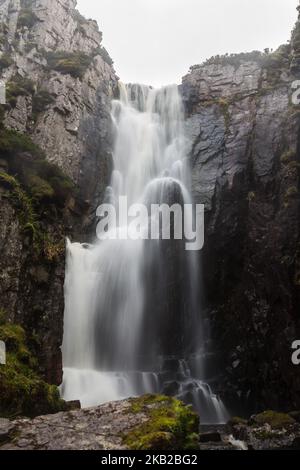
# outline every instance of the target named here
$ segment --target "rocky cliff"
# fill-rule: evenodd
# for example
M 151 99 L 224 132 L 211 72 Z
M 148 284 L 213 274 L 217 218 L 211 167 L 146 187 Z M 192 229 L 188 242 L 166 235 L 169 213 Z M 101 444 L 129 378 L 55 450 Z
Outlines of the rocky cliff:
M 300 336 L 299 297 L 300 291 L 299 186 L 300 150 L 299 146 L 300 124 L 299 106 L 292 103 L 293 82 L 299 78 L 300 26 L 298 21 L 292 36 L 292 41 L 273 52 L 241 54 L 214 57 L 201 65 L 192 67 L 188 75 L 183 78 L 182 92 L 186 108 L 186 127 L 190 145 L 189 152 L 193 169 L 193 190 L 197 202 L 206 204 L 206 242 L 203 254 L 203 271 L 206 313 L 210 320 L 212 341 L 220 353 L 219 359 L 223 376 L 222 386 L 229 405 L 241 401 L 243 409 L 247 405 L 250 410 L 267 407 L 290 409 L 300 406 L 300 370 L 291 363 L 291 343 Z
M 102 35 L 95 21 L 84 19 L 76 9 L 76 0 L 0 0 L 0 78 L 6 85 L 6 105 L 0 106 L 0 247 L 1 251 L 0 272 L 1 324 L 19 325 L 24 328 L 27 335 L 27 345 L 38 358 L 37 370 L 49 383 L 60 384 L 62 375 L 61 352 L 63 321 L 64 247 L 66 235 L 84 239 L 89 229 L 95 209 L 110 178 L 112 134 L 110 116 L 110 103 L 117 87 L 117 80 L 112 61 L 102 44 Z M 8 342 L 13 335 L 10 329 Z

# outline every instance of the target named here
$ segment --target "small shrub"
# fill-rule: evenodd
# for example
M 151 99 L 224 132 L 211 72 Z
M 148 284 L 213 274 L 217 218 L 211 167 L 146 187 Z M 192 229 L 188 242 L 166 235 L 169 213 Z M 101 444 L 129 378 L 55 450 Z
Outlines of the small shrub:
M 6 94 L 7 102 L 10 106 L 14 107 L 16 104 L 18 96 L 32 96 L 35 91 L 35 86 L 33 81 L 25 77 L 21 77 L 20 75 L 15 75 L 6 85 Z
M 40 156 L 43 154 L 40 148 L 26 135 L 13 130 L 4 129 L 0 129 L 0 156 L 8 157 L 15 154 L 19 152 L 29 152 L 35 156 Z
M 109 65 L 112 66 L 114 63 L 109 54 L 107 50 L 103 47 L 99 47 L 94 50 L 92 55 L 95 56 L 100 55 L 104 61 L 105 62 Z
M 41 90 L 36 94 L 34 95 L 32 103 L 32 107 L 33 119 L 36 120 L 38 114 L 45 111 L 49 105 L 53 103 L 56 99 L 46 90 Z
M 17 28 L 19 29 L 25 27 L 29 28 L 29 29 L 34 27 L 38 20 L 38 18 L 34 12 L 30 9 L 29 8 L 25 8 L 20 11 L 20 13 L 18 17 Z
M 34 198 L 39 201 L 47 199 L 52 199 L 54 196 L 54 190 L 50 184 L 47 181 L 36 174 L 29 173 L 26 178 L 27 186 L 33 198 Z
M 48 67 L 53 70 L 55 70 L 63 74 L 69 74 L 76 78 L 82 78 L 90 65 L 93 59 L 93 58 L 89 56 L 82 52 L 70 53 L 60 51 L 58 52 L 46 52 L 46 58 L 48 63 Z
M 0 58 L 0 72 L 3 72 L 3 70 L 9 67 L 13 64 L 13 61 L 10 55 L 4 52 Z

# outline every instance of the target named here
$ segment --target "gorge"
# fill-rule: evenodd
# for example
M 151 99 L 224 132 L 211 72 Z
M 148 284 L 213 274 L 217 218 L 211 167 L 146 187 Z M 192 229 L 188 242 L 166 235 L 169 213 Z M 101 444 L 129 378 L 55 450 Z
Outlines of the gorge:
M 105 48 L 96 22 L 83 18 L 76 9 L 76 0 L 0 0 L 0 79 L 6 82 L 6 104 L 0 106 L 0 340 L 7 342 L 8 369 L 0 368 L 0 416 L 36 416 L 66 409 L 56 390 L 59 385 L 66 400 L 81 400 L 84 407 L 150 392 L 176 396 L 196 405 L 203 422 L 223 422 L 235 414 L 246 416 L 269 409 L 286 412 L 300 410 L 300 369 L 291 362 L 293 342 L 300 337 L 299 151 L 300 121 L 299 105 L 293 103 L 293 84 L 300 75 L 300 19 L 296 24 L 289 42 L 274 52 L 255 52 L 213 57 L 200 65 L 194 65 L 179 85 L 156 90 L 142 85 L 122 85 Z M 125 194 L 131 203 L 193 202 L 205 205 L 205 243 L 202 253 L 185 251 L 181 241 L 139 242 L 95 242 L 98 206 Z M 67 266 L 65 279 L 65 240 L 67 236 Z M 10 366 L 18 370 L 12 375 Z

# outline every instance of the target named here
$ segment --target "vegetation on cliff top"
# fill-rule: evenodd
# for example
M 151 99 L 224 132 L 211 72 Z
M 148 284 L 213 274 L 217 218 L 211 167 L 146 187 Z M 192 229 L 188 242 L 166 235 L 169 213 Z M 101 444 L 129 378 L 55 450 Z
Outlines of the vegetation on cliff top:
M 5 322 L 3 311 L 1 309 L 0 326 L 0 340 L 5 342 L 7 351 L 5 365 L 0 365 L 0 416 L 12 418 L 21 415 L 31 417 L 43 414 L 47 414 L 65 410 L 66 406 L 65 402 L 60 399 L 58 388 L 43 381 L 39 375 L 37 369 L 37 362 L 28 348 L 27 340 L 25 330 L 19 325 L 11 324 Z
M 157 395 L 147 395 L 131 401 L 131 407 L 128 412 L 133 413 L 145 413 L 146 420 L 123 437 L 124 442 L 130 449 L 137 450 L 158 450 L 199 449 L 199 418 L 197 414 L 192 411 L 191 407 L 185 405 L 181 402 L 173 398 Z
M 229 65 L 237 67 L 246 62 L 257 62 L 262 66 L 268 68 L 275 68 L 281 65 L 288 64 L 290 56 L 291 50 L 291 44 L 284 44 L 279 47 L 276 51 L 272 52 L 268 48 L 263 52 L 255 50 L 251 52 L 243 53 L 239 53 L 220 55 L 213 56 L 205 61 L 203 64 L 199 65 L 192 66 L 190 70 L 196 69 L 202 66 L 213 65 Z

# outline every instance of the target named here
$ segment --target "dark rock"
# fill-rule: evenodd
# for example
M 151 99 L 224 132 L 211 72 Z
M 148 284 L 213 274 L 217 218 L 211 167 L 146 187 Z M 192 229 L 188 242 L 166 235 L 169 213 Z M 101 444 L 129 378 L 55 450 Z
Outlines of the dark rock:
M 69 411 L 79 410 L 81 409 L 81 405 L 80 401 L 76 400 L 78 401 L 70 401 L 66 402 L 66 406 Z
M 298 22 L 292 48 L 281 48 L 282 60 L 275 65 L 258 57 L 242 57 L 233 64 L 229 59 L 210 61 L 205 64 L 193 67 L 188 75 L 184 77 L 181 89 L 186 110 L 186 128 L 192 172 L 193 191 L 196 202 L 206 204 L 205 244 L 202 256 L 206 302 L 204 311 L 211 325 L 212 342 L 219 350 L 218 364 L 223 383 L 219 385 L 226 395 L 228 404 L 234 413 L 249 412 L 249 414 L 268 408 L 283 410 L 300 407 L 300 377 L 291 361 L 291 342 L 300 337 L 299 300 L 300 293 L 298 280 L 299 266 L 299 174 L 298 170 L 300 154 L 299 140 L 300 122 L 297 107 L 290 103 L 291 85 L 295 77 L 290 72 L 291 61 L 298 57 L 300 21 Z M 237 389 L 242 393 L 237 401 Z
M 178 395 L 179 391 L 180 384 L 179 383 L 175 381 L 170 381 L 172 382 L 168 382 L 164 383 L 164 387 L 162 393 L 165 395 L 170 396 L 174 396 Z
M 201 433 L 200 436 L 200 443 L 217 442 L 221 442 L 221 435 L 217 432 L 210 432 L 206 433 Z

